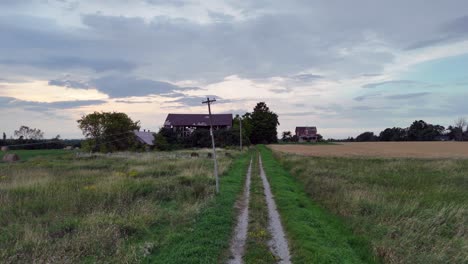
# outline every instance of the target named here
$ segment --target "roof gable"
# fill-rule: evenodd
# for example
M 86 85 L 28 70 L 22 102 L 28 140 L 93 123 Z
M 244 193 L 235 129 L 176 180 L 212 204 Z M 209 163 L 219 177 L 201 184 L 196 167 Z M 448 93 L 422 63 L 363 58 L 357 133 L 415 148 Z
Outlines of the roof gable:
M 310 127 L 296 127 L 296 131 L 295 129 L 296 135 L 313 135 L 317 134 L 317 128 L 312 126 Z
M 164 124 L 166 126 L 210 126 L 209 118 L 209 114 L 168 114 L 168 115 Z M 232 126 L 232 114 L 212 114 L 213 122 L 213 126 Z
M 140 142 L 151 146 L 155 144 L 153 142 L 154 140 L 154 136 L 152 132 L 140 131 L 134 131 L 134 133 L 138 141 L 140 141 Z

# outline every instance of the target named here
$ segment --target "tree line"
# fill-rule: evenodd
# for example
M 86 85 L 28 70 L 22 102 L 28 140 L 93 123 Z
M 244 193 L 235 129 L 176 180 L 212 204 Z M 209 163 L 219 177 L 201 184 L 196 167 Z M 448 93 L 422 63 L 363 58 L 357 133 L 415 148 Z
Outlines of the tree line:
M 386 128 L 377 135 L 369 131 L 362 133 L 355 138 L 351 137 L 343 141 L 354 141 L 358 142 L 377 141 L 463 141 L 468 140 L 468 121 L 464 118 L 459 118 L 451 125 L 446 128 L 440 125 L 428 123 L 422 120 L 415 120 L 410 126 L 406 128 L 395 127 L 391 128 Z
M 81 140 L 73 140 L 61 139 L 59 134 L 55 138 L 47 139 L 44 138 L 44 132 L 38 128 L 34 128 L 27 126 L 23 125 L 18 129 L 13 132 L 14 137 L 7 138 L 6 134 L 4 131 L 0 142 L 0 146 L 8 146 L 12 149 L 17 150 L 50 149 L 62 149 L 66 147 L 73 147 L 73 148 L 81 146 Z

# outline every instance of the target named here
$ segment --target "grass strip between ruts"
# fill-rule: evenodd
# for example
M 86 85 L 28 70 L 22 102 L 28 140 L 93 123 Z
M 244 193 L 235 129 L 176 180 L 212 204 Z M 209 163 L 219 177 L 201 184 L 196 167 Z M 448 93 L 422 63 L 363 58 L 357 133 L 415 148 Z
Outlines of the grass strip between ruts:
M 350 230 L 343 225 L 339 218 L 327 212 L 313 202 L 306 193 L 303 186 L 286 171 L 281 166 L 275 159 L 271 150 L 263 146 L 258 146 L 262 157 L 264 168 L 272 189 L 278 209 L 281 215 L 283 225 L 286 231 L 289 243 L 293 263 L 380 263 L 372 253 L 369 243 L 364 239 L 353 235 Z
M 171 234 L 172 238 L 169 242 L 155 252 L 144 261 L 148 263 L 219 263 L 223 262 L 227 259 L 230 240 L 235 222 L 236 216 L 236 211 L 234 207 L 235 201 L 241 193 L 245 179 L 251 154 L 250 152 L 246 152 L 237 159 L 227 173 L 220 177 L 220 194 L 215 197 L 197 216 L 192 227 L 187 229 L 182 229 L 175 233 Z

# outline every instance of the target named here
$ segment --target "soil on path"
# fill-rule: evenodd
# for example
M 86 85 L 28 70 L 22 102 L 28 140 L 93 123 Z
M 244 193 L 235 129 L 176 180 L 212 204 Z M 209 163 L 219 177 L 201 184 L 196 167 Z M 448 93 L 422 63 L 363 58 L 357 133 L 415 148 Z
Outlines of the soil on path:
M 246 178 L 244 192 L 242 198 L 237 202 L 236 207 L 238 208 L 239 212 L 237 223 L 231 243 L 230 249 L 231 257 L 228 262 L 230 264 L 239 264 L 243 263 L 242 258 L 244 256 L 245 246 L 247 238 L 248 225 L 249 219 L 249 209 L 250 189 L 251 179 L 252 163 L 251 159 Z
M 288 243 L 285 234 L 281 221 L 279 213 L 271 191 L 270 185 L 264 171 L 262 162 L 261 157 L 259 159 L 260 175 L 263 183 L 264 191 L 268 209 L 269 217 L 269 230 L 271 234 L 272 238 L 270 242 L 270 249 L 276 256 L 280 258 L 279 263 L 291 263 Z

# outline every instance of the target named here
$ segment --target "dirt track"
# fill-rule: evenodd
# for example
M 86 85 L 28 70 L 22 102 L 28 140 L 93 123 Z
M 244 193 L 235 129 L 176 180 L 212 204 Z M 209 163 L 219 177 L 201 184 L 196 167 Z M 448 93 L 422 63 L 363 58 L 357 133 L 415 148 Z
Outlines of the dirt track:
M 242 258 L 244 254 L 246 241 L 247 237 L 249 217 L 249 209 L 250 189 L 251 179 L 252 163 L 251 159 L 246 177 L 246 181 L 244 191 L 242 198 L 238 201 L 237 206 L 239 209 L 239 213 L 237 223 L 231 243 L 230 252 L 231 250 L 231 259 L 227 262 L 230 264 L 239 264 L 243 263 Z
M 274 150 L 289 153 L 293 153 L 308 156 L 325 156 L 348 157 L 358 156 L 369 157 L 401 157 L 424 158 L 468 158 L 468 142 L 365 142 L 363 143 L 340 143 L 336 145 L 270 145 L 269 147 Z

